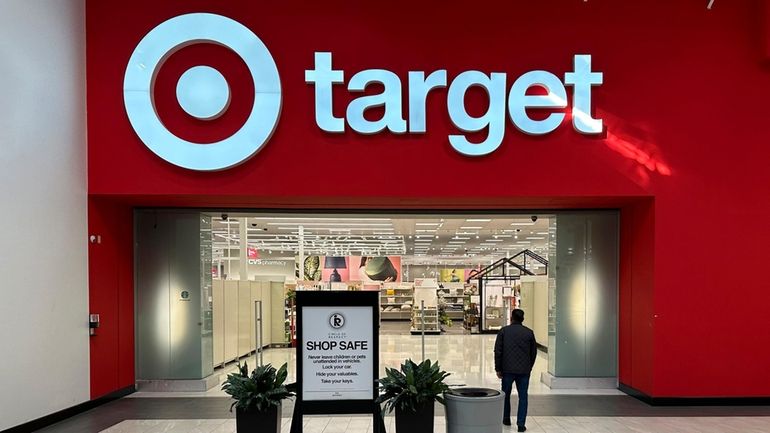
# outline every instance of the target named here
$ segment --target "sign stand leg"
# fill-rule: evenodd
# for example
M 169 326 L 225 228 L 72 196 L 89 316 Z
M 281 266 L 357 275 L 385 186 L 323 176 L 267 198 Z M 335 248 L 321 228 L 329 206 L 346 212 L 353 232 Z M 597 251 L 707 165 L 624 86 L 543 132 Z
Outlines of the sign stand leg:
M 292 417 L 290 429 L 290 433 L 303 433 L 303 419 L 301 407 L 301 402 L 295 401 L 294 409 Z
M 384 421 L 384 417 L 381 411 L 379 404 L 375 404 L 373 416 L 373 433 L 386 433 Z

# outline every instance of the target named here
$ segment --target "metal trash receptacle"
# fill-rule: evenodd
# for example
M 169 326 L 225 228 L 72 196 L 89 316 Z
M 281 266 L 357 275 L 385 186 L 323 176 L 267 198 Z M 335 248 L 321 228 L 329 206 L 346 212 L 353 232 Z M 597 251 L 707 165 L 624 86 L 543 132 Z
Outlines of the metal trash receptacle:
M 503 412 L 504 395 L 501 391 L 485 388 L 473 388 L 467 387 L 450 390 L 444 394 L 446 405 L 446 419 L 447 433 L 501 433 Z

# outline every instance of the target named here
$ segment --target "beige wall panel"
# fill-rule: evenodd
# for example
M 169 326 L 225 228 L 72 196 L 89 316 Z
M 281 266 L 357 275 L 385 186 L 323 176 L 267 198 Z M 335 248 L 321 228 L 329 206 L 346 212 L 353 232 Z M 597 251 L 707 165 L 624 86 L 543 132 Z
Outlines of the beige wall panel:
M 216 366 L 224 363 L 224 280 L 212 280 L 213 291 L 212 314 L 213 321 L 212 325 L 213 329 L 213 365 Z

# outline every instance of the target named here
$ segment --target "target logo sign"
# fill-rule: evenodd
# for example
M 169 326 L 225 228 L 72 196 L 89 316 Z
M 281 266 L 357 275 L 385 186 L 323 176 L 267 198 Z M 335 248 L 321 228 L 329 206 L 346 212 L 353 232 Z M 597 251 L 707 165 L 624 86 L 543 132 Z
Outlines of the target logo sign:
M 138 44 L 131 56 L 125 74 L 123 91 L 125 108 L 131 125 L 143 143 L 154 153 L 171 164 L 191 170 L 204 171 L 222 170 L 244 162 L 262 148 L 270 138 L 278 122 L 282 99 L 280 78 L 273 58 L 266 46 L 252 31 L 238 22 L 220 15 L 204 13 L 193 13 L 172 18 L 152 29 Z M 254 84 L 254 102 L 246 120 L 240 128 L 231 135 L 214 143 L 202 144 L 182 139 L 171 132 L 163 123 L 157 113 L 154 100 L 154 85 L 155 79 L 165 60 L 181 48 L 197 43 L 211 43 L 226 47 L 236 53 L 247 66 Z M 232 91 L 226 78 L 216 69 L 209 66 L 193 66 L 182 74 L 176 85 L 176 100 L 185 113 L 202 121 L 212 121 L 227 111 Z

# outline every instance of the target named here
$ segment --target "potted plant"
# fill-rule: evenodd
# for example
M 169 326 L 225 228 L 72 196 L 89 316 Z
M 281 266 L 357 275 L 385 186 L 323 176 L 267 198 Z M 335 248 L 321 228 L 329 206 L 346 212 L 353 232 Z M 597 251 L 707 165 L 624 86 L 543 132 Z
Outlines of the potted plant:
M 434 410 L 435 400 L 444 405 L 443 393 L 449 389 L 444 380 L 450 374 L 440 369 L 439 364 L 426 360 L 419 364 L 414 363 L 411 359 L 407 359 L 398 370 L 386 367 L 386 376 L 380 379 L 380 388 L 381 394 L 377 400 L 378 404 L 385 403 L 383 414 L 396 410 L 396 433 L 433 433 Z
M 221 389 L 236 400 L 231 404 L 230 410 L 236 408 L 236 433 L 257 432 L 271 432 L 280 433 L 281 425 L 281 402 L 295 394 L 283 385 L 287 377 L 287 364 L 284 364 L 277 370 L 269 364 L 257 368 L 249 374 L 248 366 L 245 362 L 243 366 L 238 365 L 238 371 L 228 375 Z

